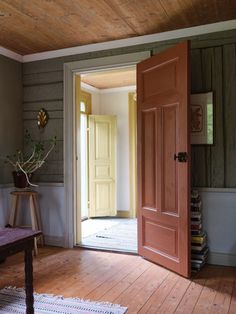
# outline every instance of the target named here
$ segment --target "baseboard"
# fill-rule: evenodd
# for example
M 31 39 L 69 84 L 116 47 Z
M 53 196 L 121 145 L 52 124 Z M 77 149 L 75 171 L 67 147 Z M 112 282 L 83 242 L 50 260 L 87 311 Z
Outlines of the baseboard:
M 64 247 L 64 238 L 62 237 L 56 236 L 44 235 L 44 240 L 46 245 L 54 246 L 63 247 Z
M 236 265 L 236 255 L 234 254 L 218 253 L 214 252 L 210 252 L 208 258 L 208 262 L 209 264 L 218 265 L 230 266 L 235 267 Z
M 118 210 L 117 213 L 117 217 L 122 218 L 130 218 L 130 212 L 128 211 L 124 211 Z
M 13 183 L 6 183 L 4 184 L 0 184 L 0 188 L 2 189 L 7 188 L 13 188 L 14 187 Z

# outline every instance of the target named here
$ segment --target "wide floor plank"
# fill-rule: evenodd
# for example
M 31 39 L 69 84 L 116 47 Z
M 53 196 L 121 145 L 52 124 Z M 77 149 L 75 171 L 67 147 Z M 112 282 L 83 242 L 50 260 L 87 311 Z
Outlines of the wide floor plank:
M 123 304 L 128 307 L 128 313 L 137 313 L 141 308 L 147 301 L 157 288 L 163 282 L 167 275 L 168 275 L 169 271 L 156 265 L 154 265 L 146 271 L 126 290 L 116 299 L 114 303 Z
M 191 279 L 186 279 L 166 269 L 152 263 L 138 256 L 79 249 L 64 249 L 52 247 L 39 248 L 39 254 L 34 260 L 34 290 L 39 293 L 49 293 L 100 301 L 106 301 L 123 305 L 128 307 L 128 314 L 159 313 L 183 313 L 187 314 L 191 313 L 200 314 L 204 313 L 236 314 L 236 268 L 206 265 L 203 270 Z M 24 286 L 24 257 L 22 253 L 7 259 L 4 263 L 0 264 L 0 288 L 7 286 L 15 286 L 20 287 Z
M 187 289 L 190 284 L 190 280 L 180 277 L 182 278 L 179 278 L 176 284 L 161 306 L 156 312 L 157 313 L 173 313 L 176 311 L 175 310 L 182 299 Z
M 131 267 L 135 269 L 141 266 L 142 262 L 142 260 L 135 257 L 131 260 L 129 260 L 124 263 L 119 271 L 120 272 L 114 272 L 113 276 L 112 276 L 107 280 L 104 281 L 99 287 L 99 289 L 95 288 L 86 296 L 88 299 L 99 300 L 120 282 L 126 278 L 130 272 Z
M 200 277 L 200 278 L 197 277 L 193 279 L 189 286 L 180 303 L 175 311 L 176 314 L 187 314 L 192 313 L 193 310 L 198 300 L 206 281 L 206 268 L 202 270 L 202 273 L 205 273 L 204 277 Z
M 229 310 L 229 314 L 236 314 L 236 281 L 235 279 L 234 284 L 233 291 L 231 301 Z
M 165 281 L 164 280 L 160 286 L 159 286 L 146 303 L 139 312 L 140 313 L 156 313 L 156 312 L 161 306 L 176 284 L 178 280 L 178 275 L 175 274 L 170 272 Z
M 235 278 L 235 271 L 229 268 L 226 268 L 221 278 L 221 280 L 219 288 L 215 296 L 215 297 L 211 311 L 212 314 L 224 314 L 228 313 L 231 300 L 231 295 L 232 295 Z
M 219 289 L 220 285 L 221 276 L 223 272 L 223 268 L 214 268 L 208 273 L 209 277 L 206 282 L 204 287 L 200 295 L 195 307 L 193 311 L 194 314 L 210 313 L 213 306 L 213 304 L 216 294 Z
M 113 302 L 125 291 L 144 273 L 145 273 L 145 271 L 151 267 L 151 264 L 145 261 L 142 264 L 135 268 L 136 269 L 131 268 L 129 274 L 123 279 L 115 286 L 109 291 L 105 294 L 103 296 L 101 299 L 102 301 L 106 301 Z

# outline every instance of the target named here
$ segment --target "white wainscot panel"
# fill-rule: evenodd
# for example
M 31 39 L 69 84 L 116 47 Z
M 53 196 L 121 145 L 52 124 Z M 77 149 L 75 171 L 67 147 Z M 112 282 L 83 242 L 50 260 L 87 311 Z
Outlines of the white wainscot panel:
M 207 232 L 208 238 L 208 244 L 210 252 L 208 262 L 212 264 L 231 266 L 236 266 L 236 189 L 199 189 L 203 204 L 203 229 Z
M 38 186 L 33 188 L 39 193 L 39 205 L 42 223 L 42 227 L 45 238 L 45 243 L 49 245 L 64 246 L 65 220 L 65 211 L 64 188 L 63 184 L 43 184 L 43 183 Z M 15 189 L 12 187 L 0 187 L 0 226 L 3 227 L 8 223 L 9 213 L 10 213 L 11 203 L 10 192 Z M 30 224 L 30 218 L 29 205 L 24 198 L 21 203 L 21 209 L 18 214 L 17 224 L 22 224 L 26 225 Z

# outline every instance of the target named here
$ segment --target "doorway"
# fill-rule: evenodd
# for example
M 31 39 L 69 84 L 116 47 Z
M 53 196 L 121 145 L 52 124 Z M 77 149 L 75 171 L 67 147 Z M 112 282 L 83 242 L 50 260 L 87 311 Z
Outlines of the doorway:
M 76 210 L 75 204 L 80 207 L 80 199 L 78 189 L 80 192 L 80 182 L 76 182 L 75 168 L 80 173 L 78 165 L 80 156 L 79 151 L 75 146 L 75 139 L 78 134 L 76 127 L 76 122 L 78 111 L 75 102 L 74 82 L 76 78 L 75 71 L 87 69 L 91 70 L 106 67 L 136 64 L 140 61 L 146 59 L 144 63 L 139 63 L 138 72 L 138 104 L 144 104 L 147 108 L 139 107 L 138 158 L 139 168 L 139 190 L 138 197 L 139 207 L 142 206 L 142 213 L 139 209 L 139 254 L 185 276 L 189 276 L 189 237 L 188 208 L 189 202 L 188 195 L 189 184 L 185 184 L 188 180 L 190 163 L 180 164 L 179 151 L 189 151 L 184 146 L 174 145 L 166 147 L 165 153 L 168 160 L 163 167 L 156 161 L 155 152 L 162 156 L 160 146 L 164 139 L 159 129 L 163 127 L 167 130 L 173 130 L 185 136 L 173 137 L 178 139 L 188 140 L 188 97 L 189 93 L 188 78 L 189 49 L 188 44 L 184 43 L 171 48 L 157 56 L 148 59 L 148 55 L 141 53 L 108 57 L 75 62 L 64 65 L 65 91 L 64 99 L 65 121 L 65 141 L 64 150 L 66 154 L 65 161 L 65 201 L 67 208 L 65 212 L 65 246 L 70 246 L 78 242 L 79 232 L 73 233 L 77 227 L 77 221 L 81 219 L 80 212 Z M 180 193 L 182 185 L 178 184 L 179 192 L 174 195 L 180 195 L 184 206 L 177 202 L 178 206 L 177 210 L 159 205 L 169 204 L 172 198 L 168 196 L 168 184 L 172 184 L 172 180 L 166 179 L 164 188 L 159 184 L 161 181 L 162 171 L 157 171 L 156 164 L 162 170 L 169 171 L 168 162 L 173 162 L 176 166 L 171 165 L 171 169 L 178 168 L 174 173 L 179 176 L 179 181 L 184 183 L 184 193 Z M 184 123 L 175 123 L 173 128 L 169 128 L 167 123 L 160 123 L 163 116 L 168 123 L 168 116 L 179 112 L 171 107 L 180 105 L 185 109 L 186 113 L 180 115 L 185 119 Z M 160 102 L 161 106 L 165 106 L 167 115 L 163 114 L 163 109 L 151 107 L 156 96 Z M 167 202 L 156 202 L 159 191 L 155 193 L 157 185 L 164 196 Z M 160 215 L 164 214 L 168 222 L 162 226 L 158 221 Z M 172 221 L 176 226 L 181 228 L 172 230 L 169 226 Z M 172 92 L 168 100 L 164 99 L 170 89 Z M 156 221 L 152 221 L 156 213 L 158 213 Z M 169 138 L 176 133 L 170 132 Z M 152 162 L 146 162 L 150 156 Z M 162 241 L 161 247 L 156 241 Z M 142 180 L 141 173 L 145 174 Z M 167 161 L 163 157 L 161 161 Z M 149 251 L 149 257 L 145 252 Z M 163 74 L 166 79 L 163 81 Z M 165 238 L 158 236 L 158 233 Z M 175 96 L 180 97 L 176 100 Z
M 118 67 L 135 65 L 139 62 L 150 57 L 150 51 L 141 51 L 143 52 L 138 52 L 112 56 L 77 61 L 64 64 L 64 168 L 65 175 L 64 179 L 65 193 L 65 209 L 63 218 L 64 222 L 64 247 L 71 248 L 81 241 L 81 231 L 79 221 L 81 220 L 80 211 L 80 197 L 78 191 L 80 191 L 80 183 L 77 179 L 80 175 L 80 168 L 78 164 L 80 156 L 79 151 L 80 147 L 74 143 L 78 143 L 78 130 L 76 122 L 78 121 L 78 105 L 76 102 L 76 96 L 77 92 L 76 83 L 79 77 L 75 73 L 92 72 L 102 69 L 118 68 Z
M 136 67 L 124 67 L 126 68 L 113 69 L 80 74 L 76 84 L 80 84 L 78 91 L 80 114 L 79 120 L 80 152 L 80 195 L 81 221 L 76 222 L 81 225 L 81 238 L 77 245 L 93 248 L 137 253 L 136 184 L 137 186 L 136 151 Z

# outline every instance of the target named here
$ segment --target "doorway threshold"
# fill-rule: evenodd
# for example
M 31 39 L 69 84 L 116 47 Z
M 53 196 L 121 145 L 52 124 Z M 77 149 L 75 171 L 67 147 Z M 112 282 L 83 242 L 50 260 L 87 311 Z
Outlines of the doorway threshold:
M 84 249 L 100 251 L 107 252 L 118 253 L 132 255 L 138 255 L 138 254 L 137 250 L 132 251 L 132 250 L 119 249 L 115 248 L 108 248 L 91 246 L 80 244 L 75 245 L 76 248 L 80 248 Z
M 125 218 L 119 218 L 107 217 L 105 218 L 95 218 L 86 220 L 82 222 L 82 240 L 79 245 L 84 247 L 103 250 L 124 252 L 137 253 L 137 219 Z

